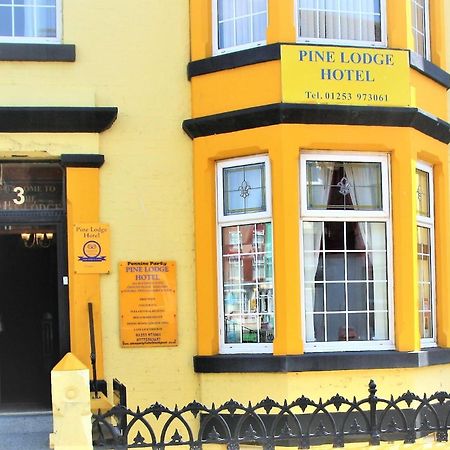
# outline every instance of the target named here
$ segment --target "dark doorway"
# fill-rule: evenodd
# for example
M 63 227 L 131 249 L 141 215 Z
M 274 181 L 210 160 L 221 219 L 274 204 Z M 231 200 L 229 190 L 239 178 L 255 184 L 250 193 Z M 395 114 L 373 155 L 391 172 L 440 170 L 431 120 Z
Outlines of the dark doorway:
M 49 408 L 51 404 L 50 381 L 50 372 L 60 356 L 60 339 L 58 289 L 58 250 L 57 227 L 49 225 L 9 225 L 0 227 L 0 409 L 18 409 Z

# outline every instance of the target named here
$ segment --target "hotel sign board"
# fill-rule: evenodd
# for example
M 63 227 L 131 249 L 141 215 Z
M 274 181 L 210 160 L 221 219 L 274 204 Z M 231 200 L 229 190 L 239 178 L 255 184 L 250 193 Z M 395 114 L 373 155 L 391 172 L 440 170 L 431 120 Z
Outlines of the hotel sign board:
M 127 261 L 119 263 L 120 301 L 121 343 L 123 347 L 154 347 L 177 346 L 177 312 L 176 289 L 176 264 L 172 261 Z
M 282 45 L 281 50 L 282 90 L 282 101 L 286 103 L 321 104 L 368 106 L 411 106 L 409 52 L 402 50 L 344 47 L 338 47 Z
M 108 224 L 96 223 L 78 223 L 73 226 L 74 246 L 74 271 L 78 274 L 92 274 L 109 273 L 110 269 L 110 229 Z

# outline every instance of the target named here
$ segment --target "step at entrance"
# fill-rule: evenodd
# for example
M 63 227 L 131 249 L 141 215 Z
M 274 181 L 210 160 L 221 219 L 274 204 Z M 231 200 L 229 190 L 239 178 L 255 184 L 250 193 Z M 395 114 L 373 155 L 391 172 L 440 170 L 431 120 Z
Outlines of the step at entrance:
M 49 450 L 49 435 L 53 430 L 53 426 L 52 415 L 50 411 L 42 412 L 18 413 L 4 413 L 0 414 L 0 450 Z

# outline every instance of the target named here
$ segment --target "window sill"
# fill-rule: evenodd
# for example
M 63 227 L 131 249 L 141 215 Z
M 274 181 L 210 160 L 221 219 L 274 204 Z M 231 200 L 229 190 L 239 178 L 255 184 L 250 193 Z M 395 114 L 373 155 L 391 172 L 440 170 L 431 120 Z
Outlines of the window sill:
M 69 44 L 56 44 L 34 43 L 0 43 L 0 61 L 24 61 L 47 62 L 75 62 L 75 45 Z
M 315 353 L 296 355 L 279 356 L 260 354 L 244 354 L 201 356 L 194 356 L 194 372 L 201 373 L 278 372 L 282 373 L 295 372 L 346 370 L 371 369 L 406 368 L 417 368 L 450 363 L 450 349 L 444 348 L 421 349 L 419 352 L 377 351 L 345 352 Z

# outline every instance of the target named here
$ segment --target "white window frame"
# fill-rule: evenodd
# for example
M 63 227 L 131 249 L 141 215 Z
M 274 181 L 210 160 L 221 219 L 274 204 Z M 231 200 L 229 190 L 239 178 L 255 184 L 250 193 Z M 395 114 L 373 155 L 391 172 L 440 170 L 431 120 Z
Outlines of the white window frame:
M 222 239 L 222 228 L 237 225 L 245 225 L 271 222 L 273 231 L 272 211 L 271 182 L 271 176 L 270 161 L 267 155 L 259 155 L 219 161 L 216 164 L 217 223 L 216 229 L 217 231 L 217 264 L 219 327 L 219 352 L 223 354 L 256 353 L 273 353 L 273 343 L 237 343 L 229 344 L 225 343 L 224 319 L 223 276 Z M 255 213 L 227 215 L 223 215 L 223 169 L 238 166 L 254 164 L 265 163 L 266 191 L 266 211 Z M 273 233 L 272 236 L 272 265 L 274 260 L 274 256 Z M 276 334 L 275 309 L 275 298 L 274 301 L 274 331 Z M 272 281 L 273 292 L 275 297 L 274 275 Z
M 247 43 L 247 44 L 231 46 L 226 48 L 220 49 L 219 46 L 219 41 L 218 34 L 219 30 L 218 23 L 218 0 L 212 0 L 212 29 L 213 37 L 212 35 L 213 55 L 215 56 L 228 53 L 231 53 L 260 46 L 266 45 L 267 41 L 266 39 L 264 40 Z M 267 25 L 268 23 L 269 6 L 267 2 Z
M 0 36 L 0 43 L 37 43 L 56 44 L 60 44 L 62 41 L 62 26 L 63 22 L 62 17 L 62 0 L 56 0 L 56 9 L 55 13 L 56 17 L 56 37 L 44 37 L 22 36 Z M 14 7 L 14 5 L 11 6 Z
M 425 46 L 423 50 L 424 50 L 424 54 L 420 51 L 418 51 L 416 44 L 417 42 L 415 38 L 417 34 L 420 34 L 416 26 L 415 28 L 416 20 L 418 19 L 422 19 L 422 17 L 418 17 L 416 14 L 417 10 L 419 7 L 416 0 L 412 0 L 412 31 L 414 35 L 414 45 L 415 43 L 414 51 L 419 54 L 424 58 L 431 61 L 431 53 L 430 30 L 429 0 L 424 0 L 424 17 L 423 15 L 424 25 L 424 42 Z
M 358 47 L 367 47 L 382 48 L 387 47 L 387 33 L 386 0 L 380 0 L 381 22 L 381 42 L 367 41 L 351 40 L 331 38 L 315 38 L 299 36 L 299 0 L 295 0 L 294 5 L 295 10 L 294 12 L 296 31 L 296 38 L 298 43 L 305 43 L 331 45 L 338 45 Z
M 417 227 L 423 227 L 429 229 L 430 233 L 430 237 L 431 251 L 430 256 L 431 260 L 430 264 L 431 270 L 430 274 L 431 278 L 431 308 L 432 312 L 433 334 L 432 338 L 421 338 L 421 348 L 434 347 L 438 344 L 436 339 L 437 335 L 436 302 L 436 278 L 435 271 L 436 273 L 435 244 L 435 227 L 434 204 L 434 186 L 433 169 L 432 165 L 426 163 L 419 160 L 416 164 L 416 169 L 420 170 L 428 174 L 429 192 L 429 199 L 430 217 L 428 217 L 417 214 Z
M 348 351 L 383 350 L 395 349 L 394 332 L 393 270 L 392 220 L 390 198 L 391 187 L 390 178 L 390 164 L 389 155 L 377 153 L 349 153 L 345 152 L 337 153 L 329 151 L 315 152 L 301 151 L 300 162 L 300 257 L 301 281 L 301 315 L 304 349 L 305 353 L 312 352 Z M 359 341 L 313 342 L 307 342 L 306 337 L 307 329 L 306 310 L 304 302 L 305 295 L 303 222 L 326 222 L 355 222 L 359 221 L 370 222 L 382 221 L 386 223 L 386 253 L 387 275 L 388 314 L 389 320 L 387 340 Z M 382 192 L 383 211 L 379 211 L 317 210 L 307 210 L 306 167 L 306 161 L 318 161 L 355 162 L 381 162 Z

